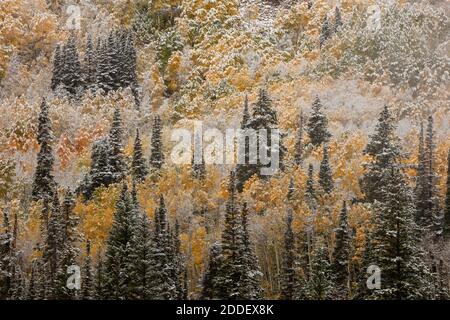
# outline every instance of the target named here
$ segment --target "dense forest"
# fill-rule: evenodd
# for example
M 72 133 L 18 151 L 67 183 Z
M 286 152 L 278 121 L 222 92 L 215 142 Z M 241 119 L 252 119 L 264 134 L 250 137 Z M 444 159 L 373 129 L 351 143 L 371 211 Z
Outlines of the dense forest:
M 114 300 L 279 299 L 283 300 L 412 299 L 450 300 L 450 202 L 449 5 L 447 1 L 305 0 L 1 0 L 0 11 L 0 299 L 11 300 Z M 238 137 L 227 138 L 229 130 L 272 134 L 244 138 L 244 148 L 236 149 Z M 190 145 L 180 152 L 177 132 L 188 132 Z M 259 157 L 271 159 L 251 161 L 254 148 Z

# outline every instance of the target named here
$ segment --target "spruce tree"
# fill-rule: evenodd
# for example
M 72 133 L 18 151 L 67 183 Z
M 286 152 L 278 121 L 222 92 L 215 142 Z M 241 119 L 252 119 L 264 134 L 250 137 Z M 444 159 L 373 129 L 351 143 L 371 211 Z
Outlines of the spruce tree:
M 303 111 L 301 111 L 299 119 L 299 127 L 297 133 L 295 147 L 294 163 L 298 166 L 301 166 L 303 161 L 303 147 L 304 149 L 303 140 L 303 123 L 304 119 L 303 115 Z
M 152 127 L 151 146 L 150 167 L 153 172 L 158 172 L 162 167 L 164 163 L 164 158 L 162 140 L 162 124 L 160 116 L 156 115 L 154 119 L 153 128 Z
M 324 192 L 328 194 L 332 192 L 334 188 L 334 184 L 332 174 L 332 170 L 331 170 L 329 162 L 328 147 L 325 143 L 324 145 L 323 150 L 323 157 L 320 165 L 319 174 L 319 183 L 322 188 Z
M 271 156 L 275 149 L 279 151 L 279 167 L 282 168 L 283 158 L 286 150 L 282 144 L 282 137 L 280 136 L 278 145 L 273 145 L 271 138 L 272 131 L 278 129 L 278 121 L 276 112 L 272 106 L 272 102 L 265 89 L 260 89 L 257 103 L 255 104 L 251 118 L 248 117 L 248 101 L 244 107 L 244 111 L 243 120 L 241 124 L 243 130 L 248 129 L 252 129 L 257 135 L 256 154 L 258 159 L 249 159 L 249 152 L 247 147 L 251 147 L 246 142 L 244 146 L 245 162 L 244 164 L 239 164 L 236 169 L 237 185 L 237 190 L 241 192 L 246 181 L 252 176 L 256 174 L 259 178 L 263 178 L 266 176 L 261 175 L 261 168 L 268 168 L 271 164 L 263 164 L 260 153 L 260 149 L 265 148 L 265 156 L 271 160 Z M 261 130 L 266 130 L 267 137 L 266 135 L 267 144 L 265 146 L 261 141 L 260 136 Z M 255 164 L 253 163 L 257 160 Z
M 204 180 L 206 176 L 206 169 L 203 151 L 202 149 L 197 146 L 200 146 L 200 138 L 197 136 L 195 136 L 195 140 L 194 149 L 192 155 L 191 167 L 192 169 L 192 177 L 195 179 L 200 180 Z M 196 163 L 195 154 L 195 148 L 198 148 L 201 153 L 201 163 Z
M 113 183 L 117 183 L 121 181 L 124 177 L 126 173 L 126 166 L 123 153 L 123 126 L 121 118 L 119 107 L 115 107 L 111 128 L 109 134 L 109 163 L 111 170 L 112 175 L 111 177 Z
M 135 233 L 133 238 L 129 264 L 129 270 L 132 281 L 132 290 L 131 294 L 133 299 L 142 299 L 146 300 L 152 298 L 152 275 L 156 271 L 152 269 L 152 235 L 150 227 L 150 223 L 148 219 L 147 214 L 144 212 L 139 214 Z
M 133 155 L 131 167 L 131 171 L 134 181 L 139 182 L 145 181 L 144 180 L 148 173 L 148 167 L 144 158 L 142 150 L 142 146 L 139 134 L 139 129 L 137 129 L 136 132 L 136 136 L 134 144 Z
M 223 281 L 221 274 L 223 259 L 221 243 L 220 242 L 216 242 L 211 245 L 209 252 L 209 258 L 208 262 L 202 281 L 202 288 L 201 299 L 218 299 L 222 297 Z
M 340 214 L 339 219 L 339 223 L 338 227 L 335 232 L 335 245 L 333 253 L 332 262 L 332 269 L 336 286 L 335 290 L 338 297 L 344 299 L 347 297 L 349 285 L 349 275 L 350 245 L 350 238 L 348 229 L 347 210 L 346 203 L 347 202 L 343 201 L 343 205 Z
M 151 257 L 153 271 L 151 275 L 151 281 L 152 285 L 150 291 L 153 299 L 161 299 L 172 300 L 178 298 L 177 285 L 178 279 L 173 279 L 174 269 L 175 267 L 172 259 L 173 255 L 173 246 L 170 229 L 167 219 L 167 211 L 162 193 L 160 196 L 159 206 L 155 213 L 154 230 L 153 243 Z
M 249 143 L 248 139 L 245 139 L 243 147 L 239 146 L 244 154 L 244 163 L 238 163 L 236 167 L 237 191 L 242 192 L 245 182 L 255 173 L 249 160 Z M 240 128 L 240 129 L 244 131 L 250 128 L 250 123 L 251 117 L 249 112 L 248 97 L 246 94 L 244 102 L 244 106 Z
M 329 24 L 328 18 L 326 15 L 322 23 L 321 32 L 319 39 L 319 44 L 321 49 L 322 48 L 327 40 L 331 37 L 331 30 Z
M 320 100 L 317 95 L 312 106 L 312 113 L 308 119 L 307 128 L 307 132 L 311 143 L 316 147 L 323 143 L 328 142 L 331 137 L 331 135 L 328 130 L 328 120 L 326 116 L 323 112 L 323 107 Z
M 243 289 L 242 293 L 242 297 L 246 299 L 261 299 L 263 290 L 261 286 L 261 278 L 262 274 L 260 270 L 259 265 L 258 259 L 254 252 L 253 245 L 250 239 L 248 224 L 248 211 L 247 204 L 244 202 L 241 212 L 243 252 L 242 253 L 242 263 L 244 270 L 243 276 L 241 279 Z
M 438 218 L 440 213 L 438 192 L 437 187 L 437 183 L 438 177 L 435 171 L 435 148 L 433 122 L 432 116 L 429 116 L 428 120 L 427 131 L 425 139 L 425 150 L 424 157 L 426 178 L 424 179 L 426 183 L 423 189 L 424 193 L 423 203 L 424 211 L 420 214 L 422 217 L 423 225 L 429 226 L 435 230 L 440 229 Z
M 395 134 L 395 127 L 391 115 L 387 106 L 385 106 L 379 117 L 378 122 L 375 128 L 375 132 L 370 137 L 370 141 L 363 152 L 371 157 L 370 162 L 364 164 L 366 171 L 360 182 L 362 191 L 364 192 L 366 201 L 372 202 L 376 200 L 381 201 L 383 194 L 383 176 L 386 171 L 384 170 L 398 161 L 400 156 L 400 151 Z
M 447 159 L 447 172 L 446 193 L 445 206 L 444 213 L 444 233 L 447 238 L 450 237 L 450 150 L 449 148 Z
M 73 210 L 75 203 L 73 196 L 70 190 L 68 190 L 65 195 L 61 208 L 61 212 L 59 220 L 60 237 L 59 242 L 60 251 L 58 257 L 58 263 L 56 279 L 57 285 L 55 296 L 59 299 L 75 299 L 75 291 L 67 288 L 66 284 L 67 282 L 67 271 L 69 266 L 76 265 L 79 252 L 77 245 L 80 240 L 81 236 L 78 231 L 77 228 L 79 221 L 78 217 L 74 214 Z
M 82 271 L 81 296 L 82 295 L 82 300 L 91 300 L 94 298 L 93 281 L 91 254 L 91 244 L 89 240 L 88 240 L 86 244 L 86 255 Z
M 96 83 L 96 55 L 91 35 L 89 34 L 87 38 L 86 48 L 85 52 L 84 61 L 84 76 L 83 78 L 85 87 L 88 89 L 92 89 L 95 87 Z
M 48 106 L 44 99 L 41 104 L 41 108 L 38 120 L 38 127 L 37 140 L 40 146 L 40 149 L 37 158 L 37 164 L 32 189 L 32 196 L 33 200 L 37 200 L 42 199 L 46 201 L 51 201 L 54 192 L 55 184 L 52 172 L 54 160 L 52 149 L 52 143 L 54 138 L 51 125 Z
M 343 25 L 342 20 L 342 19 L 339 7 L 336 6 L 335 9 L 334 22 L 333 29 L 333 33 L 334 33 L 338 32 L 342 25 Z
M 79 93 L 82 88 L 83 84 L 83 76 L 77 47 L 75 34 L 71 33 L 67 42 L 63 49 L 64 51 L 64 63 L 63 63 L 61 80 L 64 89 L 68 92 L 73 95 Z
M 58 297 L 60 283 L 58 277 L 62 251 L 62 235 L 63 229 L 61 223 L 61 215 L 62 215 L 60 202 L 57 193 L 55 192 L 51 208 L 51 213 L 48 219 L 48 223 L 43 253 L 43 260 L 46 279 L 45 288 L 45 295 L 47 299 L 57 299 Z
M 428 123 L 425 141 L 423 135 L 423 125 L 421 128 L 419 147 L 419 159 L 417 174 L 417 180 L 415 192 L 416 208 L 416 222 L 423 227 L 430 228 L 440 229 L 438 218 L 440 209 L 439 208 L 439 201 L 437 193 L 437 176 L 434 168 L 435 158 L 434 151 L 435 147 L 434 142 L 433 119 L 430 115 L 428 119 Z
M 237 199 L 236 180 L 234 170 L 230 174 L 228 191 L 229 193 L 228 199 L 226 204 L 225 217 L 225 226 L 222 235 L 222 245 L 223 263 L 221 271 L 221 274 L 223 278 L 222 283 L 224 287 L 223 298 L 234 300 L 235 299 L 242 299 L 244 294 L 243 284 L 239 280 L 243 277 L 242 258 L 242 254 L 244 250 L 243 246 L 241 218 L 239 214 Z
M 429 273 L 424 261 L 424 255 L 420 245 L 420 240 L 418 236 L 418 229 L 414 221 L 414 208 L 412 204 L 412 193 L 405 179 L 404 175 L 394 163 L 385 168 L 381 183 L 381 199 L 376 204 L 374 220 L 374 229 L 369 236 L 369 242 L 366 247 L 364 263 L 365 268 L 371 265 L 375 265 L 382 269 L 382 285 L 381 289 L 368 291 L 364 283 L 360 283 L 362 290 L 362 297 L 372 299 L 425 299 L 430 291 Z
M 105 298 L 110 299 L 127 299 L 131 283 L 131 279 L 130 275 L 126 273 L 128 267 L 127 262 L 129 260 L 130 248 L 136 224 L 135 213 L 130 195 L 127 188 L 126 184 L 124 184 L 121 193 L 117 202 L 112 226 L 110 230 L 106 245 L 104 268 L 104 289 Z
M 292 212 L 289 210 L 287 215 L 285 232 L 284 233 L 284 244 L 282 256 L 281 276 L 280 283 L 281 294 L 280 295 L 280 299 L 285 300 L 292 300 L 294 296 L 294 292 L 296 279 L 295 272 L 295 247 L 294 236 L 292 228 Z
M 96 300 L 100 300 L 104 299 L 108 296 L 106 291 L 105 280 L 104 259 L 101 253 L 100 251 L 97 258 L 97 264 L 95 268 L 94 292 L 95 301 Z
M 313 165 L 309 163 L 308 172 L 308 178 L 306 184 L 305 196 L 308 204 L 312 210 L 316 208 L 317 195 L 316 197 L 316 194 L 314 180 L 314 172 Z
M 327 249 L 322 240 L 318 240 L 316 244 L 312 254 L 311 265 L 311 272 L 307 284 L 306 290 L 307 298 L 313 300 L 327 300 L 331 298 L 333 286 L 330 261 L 329 261 Z
M 51 88 L 54 92 L 55 91 L 62 81 L 62 70 L 65 58 L 63 54 L 65 53 L 61 50 L 61 46 L 58 44 L 55 50 L 53 62 L 53 66 L 51 84 Z

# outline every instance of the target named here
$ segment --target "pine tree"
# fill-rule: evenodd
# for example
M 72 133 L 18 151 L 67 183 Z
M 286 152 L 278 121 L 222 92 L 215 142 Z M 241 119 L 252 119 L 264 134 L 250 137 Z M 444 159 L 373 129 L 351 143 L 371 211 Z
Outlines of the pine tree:
M 14 215 L 13 227 L 11 227 L 9 219 L 9 211 L 5 207 L 4 211 L 3 224 L 4 233 L 0 234 L 0 299 L 17 299 L 21 298 L 24 290 L 22 280 L 22 273 L 20 265 L 20 256 L 21 254 L 17 247 L 18 235 L 18 229 L 17 214 Z
M 106 40 L 98 39 L 98 43 L 96 49 L 97 56 L 96 71 L 96 83 L 98 87 L 104 91 L 105 94 L 112 90 L 111 84 L 113 80 L 111 74 L 110 66 L 108 58 L 107 50 L 109 50 Z
M 130 287 L 131 279 L 130 275 L 126 273 L 127 269 L 127 261 L 129 261 L 130 247 L 132 240 L 136 223 L 135 212 L 126 184 L 124 184 L 121 193 L 117 202 L 114 217 L 113 224 L 110 230 L 106 245 L 104 269 L 104 289 L 105 298 L 110 299 L 127 299 Z
M 339 219 L 339 225 L 335 233 L 335 247 L 333 252 L 332 263 L 332 269 L 336 286 L 335 292 L 336 290 L 338 298 L 346 298 L 348 291 L 349 273 L 350 247 L 350 238 L 348 229 L 347 212 L 346 202 L 343 200 L 343 204 Z
M 244 202 L 241 213 L 242 227 L 242 237 L 243 247 L 242 258 L 244 271 L 241 280 L 242 285 L 243 289 L 242 293 L 242 297 L 246 299 L 261 299 L 263 290 L 261 286 L 261 278 L 262 274 L 259 267 L 259 263 L 257 257 L 254 252 L 248 228 L 248 211 L 247 204 Z
M 55 185 L 54 179 L 52 173 L 54 158 L 52 151 L 52 143 L 54 138 L 52 130 L 48 107 L 44 99 L 41 105 L 41 110 L 38 119 L 38 129 L 37 140 L 40 146 L 40 150 L 38 154 L 36 172 L 35 170 L 32 192 L 32 196 L 33 200 L 37 200 L 42 199 L 48 201 L 52 199 L 54 191 Z
M 144 212 L 139 214 L 135 233 L 133 239 L 132 246 L 132 250 L 130 255 L 129 268 L 130 275 L 132 279 L 132 298 L 137 299 L 142 299 L 146 300 L 152 298 L 152 275 L 156 271 L 152 269 L 152 236 L 150 227 L 150 223 L 148 219 L 147 214 Z
M 150 165 L 152 172 L 159 172 L 162 167 L 164 163 L 164 158 L 162 140 L 162 124 L 160 116 L 156 115 L 154 119 L 151 140 L 151 148 Z
M 93 281 L 92 267 L 91 256 L 91 244 L 89 240 L 88 240 L 86 244 L 86 257 L 84 261 L 83 271 L 82 276 L 81 291 L 83 301 L 84 300 L 90 300 L 94 298 Z
M 324 244 L 322 240 L 319 240 L 312 254 L 311 265 L 311 273 L 308 280 L 307 285 L 307 295 L 308 299 L 315 300 L 325 300 L 330 299 L 332 292 L 333 286 L 331 272 L 331 267 L 328 255 L 327 249 Z
M 447 159 L 447 176 L 446 189 L 446 193 L 444 217 L 444 230 L 446 237 L 450 237 L 450 150 L 449 148 Z
M 321 33 L 319 38 L 319 42 L 320 48 L 322 48 L 327 40 L 331 37 L 331 32 L 329 24 L 328 18 L 326 15 L 322 23 Z
M 55 91 L 62 81 L 62 70 L 65 58 L 63 54 L 64 53 L 61 49 L 61 46 L 58 44 L 55 50 L 55 52 L 53 62 L 53 67 L 51 83 L 51 88 L 54 92 Z
M 328 194 L 332 192 L 334 188 L 334 184 L 332 175 L 332 171 L 330 167 L 329 160 L 328 151 L 328 147 L 325 143 L 323 149 L 323 158 L 320 165 L 319 174 L 319 183 L 323 190 Z
M 237 185 L 237 190 L 241 192 L 246 181 L 255 174 L 260 178 L 264 178 L 265 176 L 261 174 L 261 169 L 274 164 L 269 163 L 269 165 L 263 163 L 259 150 L 263 147 L 266 151 L 264 155 L 270 159 L 273 151 L 278 150 L 279 156 L 279 168 L 281 169 L 285 152 L 285 148 L 282 144 L 282 137 L 280 137 L 278 145 L 272 145 L 271 137 L 272 131 L 278 129 L 278 123 L 276 111 L 272 108 L 272 102 L 265 89 L 260 89 L 258 100 L 253 109 L 253 113 L 250 119 L 248 115 L 248 101 L 244 107 L 244 111 L 243 120 L 241 124 L 243 130 L 248 129 L 252 129 L 257 135 L 257 140 L 256 151 L 257 159 L 250 159 L 249 154 L 248 147 L 250 147 L 246 142 L 244 146 L 245 162 L 244 164 L 238 164 L 236 169 Z M 267 145 L 263 144 L 258 134 L 263 133 L 259 130 L 266 130 L 267 138 Z M 255 164 L 253 163 L 257 160 Z
M 301 166 L 303 161 L 303 147 L 304 149 L 303 140 L 303 123 L 304 119 L 303 115 L 303 111 L 301 111 L 300 116 L 299 123 L 299 127 L 297 132 L 295 148 L 295 152 L 294 161 L 297 166 Z
M 60 282 L 59 284 L 58 277 L 62 251 L 63 228 L 61 224 L 61 215 L 62 215 L 60 202 L 57 194 L 55 191 L 51 208 L 51 214 L 48 219 L 48 223 L 43 253 L 44 268 L 46 277 L 45 290 L 45 295 L 47 299 L 56 299 L 58 298 Z
M 73 95 L 77 94 L 82 89 L 83 83 L 83 76 L 78 51 L 76 44 L 76 38 L 73 32 L 69 37 L 68 41 L 63 49 L 64 53 L 64 62 L 62 68 L 61 76 L 61 80 L 64 89 L 68 92 Z
M 362 297 L 372 299 L 425 299 L 430 291 L 429 273 L 424 262 L 424 255 L 420 246 L 420 241 L 418 235 L 418 230 L 414 221 L 414 208 L 412 204 L 412 193 L 405 179 L 404 175 L 395 164 L 391 164 L 385 171 L 380 182 L 382 196 L 375 208 L 374 229 L 369 236 L 369 242 L 366 247 L 364 266 L 377 265 L 382 271 L 382 285 L 381 289 L 369 291 L 365 287 L 365 283 L 361 284 L 362 288 Z
M 151 255 L 152 259 L 152 269 L 154 270 L 151 276 L 151 295 L 153 299 L 161 299 L 172 300 L 178 298 L 177 285 L 178 279 L 173 278 L 175 267 L 171 258 L 173 257 L 173 246 L 170 229 L 167 219 L 167 211 L 163 195 L 161 193 L 159 205 L 155 213 L 154 232 L 152 251 Z
M 45 276 L 44 270 L 41 259 L 34 259 L 31 264 L 31 271 L 29 284 L 27 289 L 26 300 L 40 300 L 45 298 L 45 291 L 44 287 L 45 281 Z
M 216 242 L 211 245 L 209 253 L 209 259 L 202 281 L 202 288 L 201 299 L 217 299 L 222 297 L 223 291 L 223 281 L 221 275 L 222 266 L 223 262 L 222 247 L 220 242 Z
M 234 171 L 231 171 L 228 190 L 229 194 L 226 205 L 225 218 L 225 226 L 222 235 L 222 245 L 223 263 L 221 271 L 222 281 L 225 290 L 223 293 L 223 298 L 230 299 L 242 299 L 244 294 L 243 284 L 240 280 L 243 276 L 244 271 L 242 267 L 243 263 L 242 258 L 242 254 L 244 250 L 243 246 L 241 218 L 239 215 L 237 200 L 236 180 Z
M 364 192 L 366 200 L 372 202 L 376 200 L 381 201 L 383 194 L 383 176 L 386 171 L 384 169 L 399 161 L 400 153 L 400 149 L 397 143 L 395 135 L 395 127 L 391 116 L 388 107 L 385 106 L 379 117 L 378 122 L 375 128 L 375 132 L 370 137 L 370 141 L 363 152 L 371 157 L 370 162 L 365 164 L 366 172 L 363 176 L 360 182 L 362 191 Z
M 428 119 L 427 132 L 425 139 L 425 148 L 424 159 L 425 165 L 426 183 L 423 190 L 425 192 L 423 200 L 424 204 L 424 211 L 421 215 L 425 226 L 430 226 L 436 230 L 440 228 L 438 218 L 440 211 L 439 204 L 439 200 L 437 188 L 437 181 L 438 177 L 435 171 L 435 145 L 434 140 L 433 119 L 430 115 Z
M 307 132 L 311 143 L 316 147 L 323 143 L 328 142 L 331 137 L 331 135 L 328 130 L 328 120 L 326 116 L 322 111 L 323 107 L 320 100 L 317 95 L 312 106 L 312 113 L 308 120 L 307 127 Z
M 123 127 L 119 108 L 115 107 L 114 113 L 108 141 L 110 146 L 109 153 L 109 164 L 111 168 L 112 178 L 112 183 L 117 183 L 121 181 L 124 177 L 126 173 L 126 166 L 123 153 L 123 146 L 122 142 L 123 138 Z
M 132 164 L 131 165 L 131 170 L 134 181 L 139 182 L 145 181 L 144 180 L 148 173 L 148 167 L 144 158 L 142 150 L 142 146 L 139 134 L 139 129 L 137 129 L 136 132 L 136 136 L 134 144 Z
M 175 299 L 182 299 L 184 294 L 184 277 L 183 275 L 185 271 L 184 260 L 181 252 L 180 231 L 180 226 L 177 219 L 175 226 L 174 231 L 171 237 L 172 242 L 171 249 L 171 258 L 173 266 L 173 274 L 172 276 L 175 282 L 176 291 L 176 295 Z
M 75 204 L 72 193 L 69 189 L 65 195 L 61 208 L 61 212 L 59 220 L 60 237 L 59 242 L 60 251 L 58 255 L 58 263 L 56 279 L 57 287 L 56 286 L 55 296 L 59 299 L 75 299 L 75 291 L 67 288 L 66 284 L 67 282 L 67 271 L 69 266 L 76 265 L 79 252 L 77 245 L 80 240 L 81 236 L 78 232 L 77 228 L 79 221 L 78 217 L 72 212 Z
M 333 33 L 334 33 L 338 32 L 342 25 L 343 25 L 342 20 L 342 19 L 339 7 L 336 6 L 335 9 L 334 22 L 333 29 Z
M 105 272 L 104 268 L 103 257 L 101 253 L 99 252 L 97 260 L 97 264 L 95 270 L 94 294 L 95 300 L 99 300 L 106 299 L 107 295 L 105 283 Z
M 294 296 L 294 292 L 296 279 L 294 266 L 295 262 L 295 247 L 294 236 L 292 228 L 292 221 L 293 219 L 291 211 L 288 211 L 286 222 L 286 226 L 284 236 L 284 243 L 282 259 L 281 275 L 280 284 L 281 292 L 280 299 L 285 300 L 292 300 Z
M 242 192 L 245 182 L 255 173 L 251 166 L 249 158 L 249 140 L 245 139 L 243 148 L 242 152 L 244 153 L 244 163 L 238 163 L 236 167 L 237 191 Z M 246 94 L 245 98 L 241 124 L 240 129 L 244 131 L 251 128 L 248 126 L 250 125 L 251 117 L 249 112 L 248 97 Z M 238 146 L 241 148 L 243 146 Z M 238 151 L 241 152 L 241 150 Z
M 449 300 L 450 298 L 449 278 L 448 275 L 447 268 L 444 264 L 444 263 L 443 259 L 439 259 L 439 262 L 435 268 L 435 275 L 436 273 L 435 282 L 435 295 L 434 299 L 439 300 Z
M 93 44 L 91 35 L 89 34 L 87 38 L 86 49 L 84 59 L 84 84 L 87 89 L 93 89 L 96 85 L 96 56 Z
M 314 183 L 314 176 L 313 178 L 314 172 L 313 165 L 309 163 L 308 172 L 308 178 L 306 184 L 305 196 L 309 206 L 313 209 L 316 207 L 316 202 L 317 198 Z
M 438 218 L 440 209 L 439 208 L 439 200 L 437 194 L 437 176 L 434 171 L 435 156 L 434 151 L 435 147 L 433 139 L 434 134 L 433 129 L 433 119 L 430 115 L 428 119 L 427 133 L 424 142 L 423 135 L 423 124 L 421 127 L 419 146 L 419 159 L 417 175 L 417 180 L 415 192 L 416 199 L 416 222 L 421 226 L 429 228 L 440 229 Z
M 196 163 L 195 154 L 195 150 L 196 146 L 200 146 L 200 140 L 198 136 L 194 137 L 195 141 L 194 150 L 192 156 L 192 163 L 191 161 L 192 167 L 192 177 L 195 179 L 200 180 L 204 180 L 206 176 L 206 169 L 203 151 L 200 147 L 199 150 L 201 153 L 201 163 Z

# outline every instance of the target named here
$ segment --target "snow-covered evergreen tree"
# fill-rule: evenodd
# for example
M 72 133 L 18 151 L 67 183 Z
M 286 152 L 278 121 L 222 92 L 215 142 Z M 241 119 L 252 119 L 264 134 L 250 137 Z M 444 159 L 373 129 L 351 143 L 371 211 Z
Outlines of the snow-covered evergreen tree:
M 383 176 L 386 171 L 385 169 L 389 167 L 397 161 L 400 155 L 400 151 L 395 134 L 395 127 L 391 115 L 387 106 L 385 106 L 379 117 L 378 122 L 375 128 L 375 132 L 370 137 L 370 141 L 363 152 L 371 157 L 370 162 L 365 164 L 366 172 L 361 179 L 360 183 L 362 191 L 364 192 L 366 200 L 372 202 L 376 200 L 381 201 L 383 194 L 383 187 L 384 180 Z
M 124 159 L 123 148 L 123 135 L 124 135 L 122 122 L 119 108 L 115 107 L 114 113 L 108 141 L 109 143 L 109 157 L 108 159 L 111 170 L 111 174 L 112 182 L 115 183 L 119 182 L 123 179 L 126 174 L 126 164 Z
M 151 142 L 150 171 L 158 173 L 164 165 L 164 157 L 162 139 L 162 122 L 160 116 L 156 115 L 154 119 L 152 131 Z
M 58 44 L 55 50 L 53 61 L 53 66 L 51 84 L 51 88 L 54 92 L 55 91 L 62 81 L 62 70 L 65 58 L 64 56 L 64 52 L 61 50 L 61 46 Z
M 312 210 L 316 208 L 317 197 L 315 189 L 314 176 L 314 169 L 312 164 L 309 164 L 308 169 L 308 178 L 306 182 L 305 197 L 309 206 Z
M 303 137 L 303 129 L 304 131 L 303 124 L 304 120 L 303 111 L 301 111 L 299 119 L 299 127 L 297 133 L 295 146 L 295 150 L 294 161 L 297 166 L 301 166 L 303 161 L 303 150 L 304 146 Z
M 446 191 L 445 205 L 444 212 L 444 223 L 443 221 L 444 227 L 444 233 L 447 238 L 450 237 L 450 150 L 449 148 L 447 159 L 447 170 Z
M 328 18 L 326 15 L 322 23 L 321 32 L 319 39 L 319 44 L 320 48 L 322 48 L 327 40 L 331 37 L 331 31 L 332 31 L 329 24 Z
M 322 240 L 318 240 L 312 253 L 311 266 L 311 272 L 308 279 L 306 287 L 306 298 L 313 300 L 326 300 L 331 298 L 333 287 L 332 275 L 331 270 L 331 266 L 328 255 L 328 251 L 325 245 Z
M 401 170 L 394 164 L 390 164 L 384 171 L 380 185 L 381 189 L 380 198 L 375 204 L 374 229 L 370 235 L 366 250 L 364 262 L 364 269 L 371 265 L 375 265 L 382 269 L 382 284 L 381 289 L 369 290 L 365 287 L 365 283 L 360 284 L 363 290 L 363 297 L 370 299 L 422 299 L 427 298 L 430 292 L 430 278 L 429 271 L 424 261 L 424 256 L 420 243 L 418 229 L 414 221 L 414 212 L 412 192 L 409 187 Z
M 133 155 L 131 166 L 131 171 L 134 181 L 138 182 L 142 182 L 145 178 L 149 172 L 147 164 L 143 155 L 141 141 L 139 133 L 139 129 L 136 130 L 136 135 L 134 144 Z
M 318 96 L 316 96 L 312 106 L 312 113 L 308 119 L 307 128 L 307 132 L 311 143 L 316 147 L 323 143 L 328 142 L 331 137 L 331 135 L 328 130 L 328 120 L 326 116 L 323 112 L 323 107 L 320 100 Z
M 202 286 L 201 299 L 218 299 L 222 297 L 224 288 L 223 285 L 223 279 L 221 275 L 222 266 L 223 262 L 222 247 L 220 242 L 216 242 L 211 245 L 209 252 L 209 257 L 208 262 L 202 281 Z
M 248 210 L 247 205 L 244 201 L 241 212 L 242 228 L 242 237 L 243 247 L 242 258 L 244 271 L 241 280 L 242 285 L 243 289 L 242 296 L 245 299 L 261 299 L 263 290 L 261 286 L 261 280 L 262 274 L 260 270 L 259 263 L 258 259 L 254 252 L 253 244 L 250 238 L 248 216 Z
M 130 249 L 136 224 L 135 213 L 130 195 L 126 184 L 124 184 L 117 203 L 112 226 L 110 230 L 106 245 L 105 258 L 103 270 L 104 289 L 105 298 L 112 299 L 124 299 L 128 298 L 129 291 L 131 284 L 131 275 L 127 273 L 127 261 L 129 261 Z
M 91 244 L 89 240 L 86 243 L 86 255 L 83 266 L 82 271 L 81 294 L 83 300 L 90 300 L 94 298 L 94 284 L 91 255 Z
M 329 163 L 328 146 L 329 145 L 324 144 L 323 151 L 323 157 L 320 165 L 319 174 L 319 183 L 324 192 L 328 194 L 332 192 L 334 188 L 334 183 L 332 175 L 332 171 Z
M 335 291 L 338 297 L 343 299 L 347 298 L 349 286 L 349 265 L 351 249 L 349 230 L 347 215 L 347 208 L 346 203 L 344 200 L 339 218 L 339 225 L 335 232 L 335 245 L 332 260 L 332 270 L 335 283 Z
M 88 34 L 85 52 L 83 64 L 83 79 L 85 88 L 90 89 L 95 88 L 96 84 L 96 67 L 97 69 L 96 62 L 97 64 L 96 56 L 96 52 L 93 44 L 91 35 Z
M 77 47 L 75 34 L 71 33 L 67 42 L 63 48 L 64 53 L 63 56 L 64 56 L 61 75 L 61 81 L 64 89 L 68 92 L 73 95 L 78 94 L 82 90 L 83 84 L 83 75 Z
M 336 6 L 335 9 L 334 20 L 333 29 L 333 33 L 334 33 L 338 32 L 340 28 L 341 28 L 343 24 L 341 15 L 340 10 L 338 6 Z
M 296 283 L 295 266 L 295 245 L 294 236 L 292 228 L 292 221 L 293 219 L 291 210 L 287 212 L 286 225 L 284 235 L 284 242 L 282 258 L 280 285 L 281 292 L 280 293 L 280 299 L 285 300 L 292 300 L 294 296 Z
M 34 200 L 44 199 L 46 201 L 51 201 L 54 192 L 55 184 L 54 178 L 52 172 L 53 168 L 54 158 L 52 147 L 52 143 L 54 139 L 51 122 L 49 115 L 49 111 L 47 103 L 43 100 L 41 104 L 39 117 L 38 118 L 38 127 L 37 140 L 40 146 L 40 148 L 37 159 L 37 164 L 32 189 L 32 196 Z

